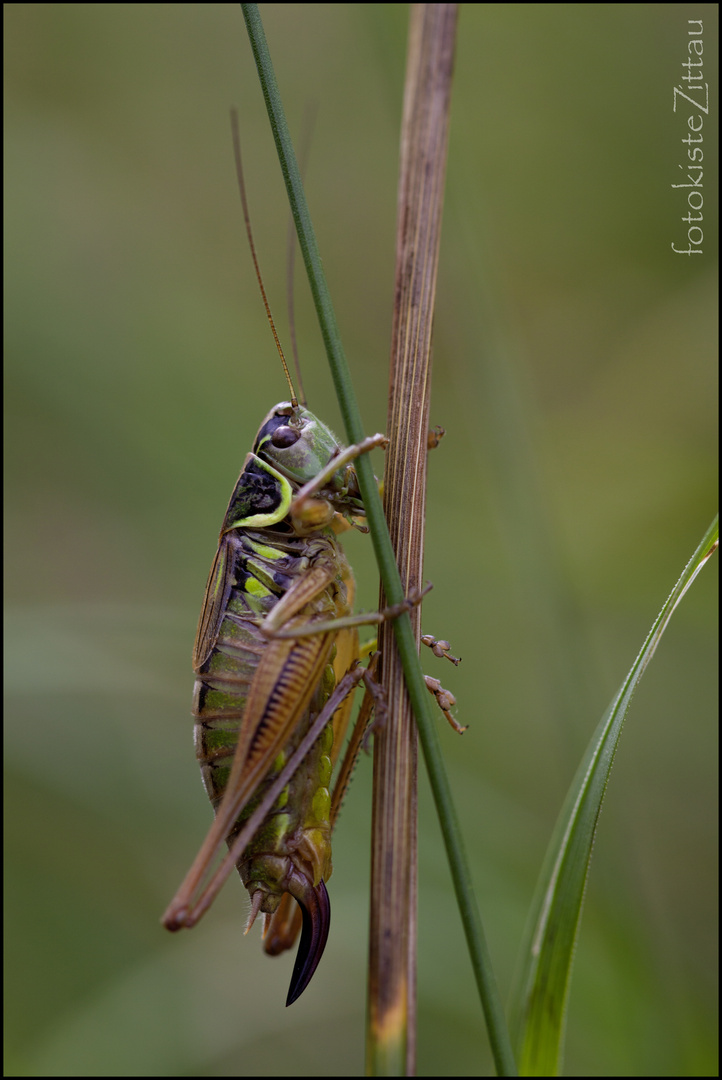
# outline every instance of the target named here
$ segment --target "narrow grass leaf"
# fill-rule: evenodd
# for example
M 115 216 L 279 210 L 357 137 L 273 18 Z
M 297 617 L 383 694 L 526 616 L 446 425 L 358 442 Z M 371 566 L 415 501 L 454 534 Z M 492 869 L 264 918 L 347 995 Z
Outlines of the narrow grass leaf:
M 561 1065 L 565 1018 L 573 954 L 598 818 L 621 731 L 634 692 L 676 608 L 693 581 L 718 544 L 718 518 L 714 519 L 663 607 L 631 669 L 595 731 L 569 791 L 553 833 L 538 882 L 519 961 L 519 972 L 512 998 L 512 1023 L 521 1075 L 556 1076 Z

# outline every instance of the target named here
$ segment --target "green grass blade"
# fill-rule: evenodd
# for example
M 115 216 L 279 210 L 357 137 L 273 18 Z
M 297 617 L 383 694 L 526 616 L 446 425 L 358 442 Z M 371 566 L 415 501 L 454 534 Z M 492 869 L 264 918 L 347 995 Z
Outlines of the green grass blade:
M 449 784 L 440 751 L 430 695 L 427 691 L 409 615 L 405 614 L 393 621 L 394 633 L 423 749 L 425 762 L 438 814 L 475 977 L 487 1022 L 492 1050 L 499 1075 L 517 1075 L 509 1037 L 490 960 Z M 357 443 L 365 436 L 339 334 L 291 141 L 257 5 L 241 4 L 257 67 L 305 264 L 349 443 Z M 389 605 L 400 603 L 404 595 L 377 486 L 368 456 L 357 459 L 356 468 L 381 579 Z
M 258 72 L 309 282 L 349 445 L 360 442 L 365 434 L 340 336 L 294 151 L 257 4 L 241 4 L 242 9 Z M 369 457 L 364 454 L 355 464 L 360 483 L 373 544 L 389 603 L 396 604 L 403 600 L 403 594 Z M 402 618 L 396 624 L 409 621 Z
M 572 961 L 597 822 L 622 727 L 634 692 L 676 608 L 698 573 L 718 544 L 718 518 L 715 518 L 665 603 L 627 677 L 600 722 L 576 774 L 559 817 L 542 868 L 520 956 L 519 972 L 512 998 L 513 1026 L 521 1075 L 556 1076 L 561 1064 L 564 1027 Z

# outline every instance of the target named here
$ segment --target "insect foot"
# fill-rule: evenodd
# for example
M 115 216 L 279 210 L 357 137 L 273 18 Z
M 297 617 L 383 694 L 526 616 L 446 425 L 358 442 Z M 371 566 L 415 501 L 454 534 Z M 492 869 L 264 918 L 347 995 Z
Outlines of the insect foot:
M 450 708 L 456 705 L 456 699 L 452 693 L 444 689 L 439 680 L 426 675 L 425 678 L 427 688 L 436 699 L 439 706 L 448 722 L 456 732 L 460 734 L 467 730 L 468 725 L 460 725 L 456 719 L 450 714 Z
M 461 658 L 453 657 L 449 651 L 451 647 L 449 641 L 436 639 L 431 635 L 423 635 L 420 642 L 431 649 L 435 656 L 448 659 L 456 666 L 461 662 Z
M 430 450 L 437 448 L 446 432 L 444 428 L 438 425 L 429 430 L 427 438 L 427 449 Z

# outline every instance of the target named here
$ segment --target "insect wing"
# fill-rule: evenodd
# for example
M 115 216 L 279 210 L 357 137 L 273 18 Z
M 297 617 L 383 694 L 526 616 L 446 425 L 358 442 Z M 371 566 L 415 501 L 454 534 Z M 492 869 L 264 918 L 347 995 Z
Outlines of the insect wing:
M 228 536 L 222 536 L 219 543 L 209 575 L 198 624 L 193 652 L 193 668 L 196 673 L 209 657 L 216 643 L 232 586 L 230 548 Z

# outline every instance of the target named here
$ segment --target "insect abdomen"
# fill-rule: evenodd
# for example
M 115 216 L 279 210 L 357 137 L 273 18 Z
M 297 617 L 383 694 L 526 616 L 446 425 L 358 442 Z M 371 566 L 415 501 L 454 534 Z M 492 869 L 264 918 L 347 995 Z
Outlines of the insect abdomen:
M 297 552 L 308 549 L 308 541 L 289 535 L 274 547 L 268 536 L 239 530 L 229 537 L 231 587 L 214 646 L 197 672 L 193 707 L 196 749 L 206 790 L 215 809 L 219 808 L 227 785 L 247 705 L 250 688 L 269 642 L 258 627 L 299 573 L 305 571 L 308 560 Z M 261 911 L 274 912 L 296 865 L 313 886 L 331 873 L 329 825 L 332 728 L 329 724 L 302 762 L 238 861 L 237 867 L 250 894 L 260 889 L 264 896 Z M 230 842 L 261 800 L 334 688 L 335 680 L 332 666 L 328 662 L 294 730 L 227 837 Z M 303 654 L 290 652 L 286 670 L 276 672 L 278 692 L 296 695 L 294 666 Z M 332 617 L 336 608 L 331 592 L 320 605 Z

